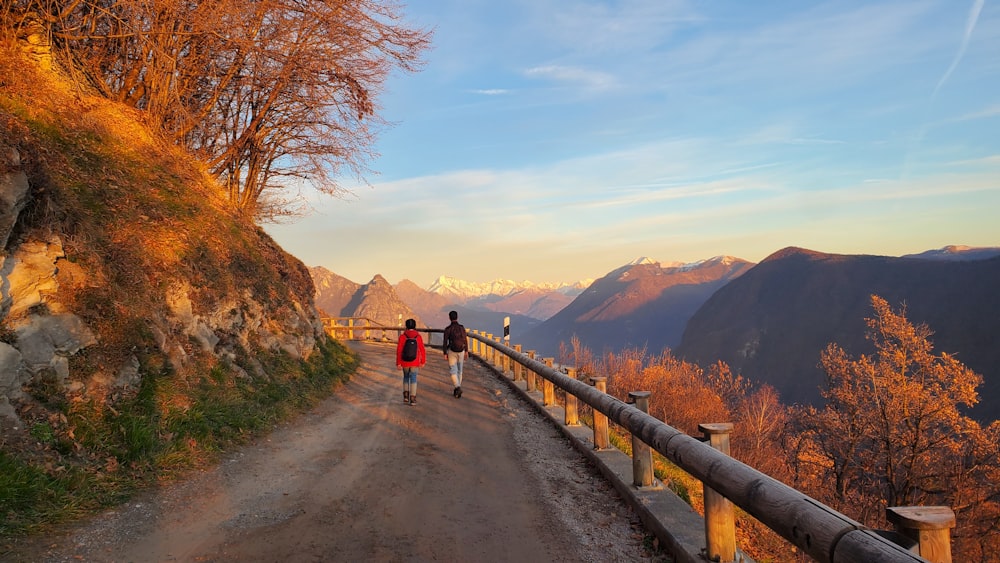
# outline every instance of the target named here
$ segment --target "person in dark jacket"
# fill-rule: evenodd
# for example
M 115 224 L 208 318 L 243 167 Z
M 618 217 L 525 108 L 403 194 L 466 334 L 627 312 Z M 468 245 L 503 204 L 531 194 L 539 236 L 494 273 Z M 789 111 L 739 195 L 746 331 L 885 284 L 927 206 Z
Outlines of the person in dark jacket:
M 417 392 L 417 377 L 419 368 L 426 364 L 426 353 L 421 334 L 416 329 L 416 321 L 412 318 L 405 321 L 406 330 L 399 337 L 396 354 L 396 367 L 402 369 L 403 379 L 403 401 L 411 405 L 415 405 Z M 404 350 L 407 340 L 412 338 L 416 340 L 416 353 L 413 360 L 404 360 Z
M 458 312 L 453 310 L 449 312 L 450 325 L 444 329 L 444 353 L 448 360 L 450 373 L 454 386 L 453 394 L 455 398 L 460 398 L 462 394 L 461 386 L 464 360 L 468 358 L 468 343 L 467 334 L 464 326 L 458 323 Z

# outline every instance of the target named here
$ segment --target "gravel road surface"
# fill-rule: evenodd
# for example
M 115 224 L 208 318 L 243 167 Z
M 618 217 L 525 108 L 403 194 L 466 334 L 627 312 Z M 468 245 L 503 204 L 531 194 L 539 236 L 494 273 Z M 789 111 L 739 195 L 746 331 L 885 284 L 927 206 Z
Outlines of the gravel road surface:
M 428 348 L 429 363 L 420 372 L 416 405 L 403 404 L 401 377 L 394 364 L 394 344 L 350 343 L 363 360 L 357 374 L 330 399 L 250 445 L 231 452 L 217 467 L 145 494 L 55 537 L 33 539 L 5 559 L 13 561 L 147 562 L 152 561 L 356 561 L 573 562 L 648 561 L 641 524 L 594 468 L 567 443 L 560 433 L 477 361 L 467 362 L 462 399 L 454 399 L 443 353 Z

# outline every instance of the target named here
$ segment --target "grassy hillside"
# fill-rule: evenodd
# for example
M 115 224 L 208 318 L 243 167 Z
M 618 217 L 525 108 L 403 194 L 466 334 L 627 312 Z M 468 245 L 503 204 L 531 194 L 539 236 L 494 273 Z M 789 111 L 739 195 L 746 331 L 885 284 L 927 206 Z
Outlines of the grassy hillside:
M 218 451 L 247 439 L 324 396 L 353 369 L 356 361 L 343 347 L 304 326 L 302 338 L 316 338 L 312 350 L 297 357 L 274 343 L 295 324 L 288 319 L 316 318 L 308 268 L 280 248 L 257 226 L 242 221 L 228 210 L 218 188 L 198 163 L 164 142 L 142 125 L 142 115 L 79 88 L 59 73 L 24 57 L 16 46 L 0 44 L 0 155 L 16 150 L 30 185 L 30 200 L 18 219 L 2 258 L 6 258 L 28 241 L 47 241 L 63 251 L 56 264 L 58 288 L 25 313 L 0 318 L 0 341 L 16 345 L 17 329 L 28 317 L 67 313 L 80 317 L 98 340 L 69 358 L 69 380 L 46 375 L 33 377 L 10 402 L 15 417 L 0 416 L 0 549 L 17 537 L 124 500 L 137 489 L 213 461 Z M 232 325 L 232 330 L 215 330 L 218 345 L 210 351 L 179 329 L 170 294 L 182 287 L 192 315 L 203 315 L 212 326 Z M 120 384 L 123 365 L 138 370 L 127 384 Z M 237 320 L 217 319 L 224 313 Z

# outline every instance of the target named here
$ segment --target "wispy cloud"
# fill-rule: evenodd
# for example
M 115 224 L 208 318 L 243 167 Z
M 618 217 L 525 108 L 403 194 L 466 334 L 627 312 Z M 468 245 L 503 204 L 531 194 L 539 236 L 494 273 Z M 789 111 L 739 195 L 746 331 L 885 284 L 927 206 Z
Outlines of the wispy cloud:
M 993 154 L 995 155 L 986 156 L 981 158 L 958 160 L 949 164 L 956 166 L 981 166 L 1000 167 L 1000 154 Z M 996 189 L 1000 190 L 1000 180 Z
M 973 5 L 970 10 L 961 42 L 960 46 L 953 59 L 950 65 L 933 90 L 931 98 L 934 99 L 957 67 L 965 53 L 984 4 L 984 0 L 974 0 Z
M 548 79 L 560 82 L 573 83 L 594 90 L 604 90 L 612 88 L 617 84 L 616 78 L 609 73 L 576 67 L 556 65 L 545 65 L 527 69 L 524 74 L 529 77 Z
M 505 95 L 510 93 L 511 90 L 505 89 L 493 88 L 495 89 L 476 89 L 469 91 L 472 93 L 481 95 L 492 96 Z
M 962 115 L 954 121 L 970 121 L 982 119 L 987 119 L 1000 117 L 1000 105 L 995 105 L 982 110 Z
M 560 0 L 428 0 L 410 5 L 437 34 L 426 71 L 394 80 L 384 102 L 394 126 L 381 138 L 372 186 L 358 186 L 352 202 L 335 201 L 302 223 L 301 252 L 315 253 L 309 262 L 347 268 L 348 261 L 367 276 L 374 272 L 428 278 L 445 273 L 476 280 L 495 275 L 557 280 L 605 272 L 640 254 L 668 261 L 699 259 L 723 253 L 754 259 L 785 245 L 882 253 L 901 243 L 911 250 L 953 243 L 996 243 L 995 210 L 1000 204 L 1000 146 L 993 131 L 998 118 L 996 45 L 1000 37 L 998 3 L 970 0 L 775 3 L 706 2 L 695 0 L 564 1 Z M 435 243 L 453 233 L 475 239 L 463 257 Z M 399 240 L 421 243 L 422 261 L 401 255 Z M 931 90 L 941 103 L 927 103 Z

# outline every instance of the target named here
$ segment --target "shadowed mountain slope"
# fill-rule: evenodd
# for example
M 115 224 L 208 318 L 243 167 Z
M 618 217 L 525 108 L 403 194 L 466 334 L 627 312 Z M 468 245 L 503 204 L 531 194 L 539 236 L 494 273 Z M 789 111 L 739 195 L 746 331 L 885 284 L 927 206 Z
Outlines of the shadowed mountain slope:
M 876 293 L 896 308 L 905 303 L 910 322 L 927 324 L 935 334 L 931 337 L 936 353 L 947 352 L 984 377 L 985 383 L 980 387 L 981 403 L 970 413 L 977 418 L 990 421 L 1000 416 L 1000 346 L 995 345 L 1000 329 L 1000 257 L 983 260 L 954 260 L 834 255 L 788 247 L 771 255 L 751 270 L 721 288 L 691 317 L 676 353 L 684 359 L 705 365 L 720 359 L 751 380 L 774 385 L 786 403 L 819 403 L 824 374 L 819 367 L 820 353 L 831 342 L 836 342 L 852 356 L 874 352 L 866 338 L 865 318 L 872 315 L 870 296 Z
M 447 313 L 449 309 L 450 302 L 447 297 L 423 289 L 411 281 L 404 279 L 395 285 L 395 290 L 399 298 L 405 303 L 429 326 L 447 325 Z
M 653 353 L 679 345 L 686 321 L 716 290 L 751 267 L 751 263 L 733 257 L 718 257 L 694 264 L 662 266 L 656 262 L 641 260 L 614 270 L 595 282 L 564 309 L 525 335 L 523 340 L 517 340 L 548 355 L 556 355 L 560 342 L 568 343 L 575 334 L 583 345 L 598 353 L 608 350 L 645 347 Z
M 380 275 L 376 274 L 369 283 L 359 287 L 351 299 L 342 310 L 342 316 L 364 317 L 386 326 L 402 326 L 404 321 L 409 318 L 414 318 L 419 326 L 424 326 L 420 318 L 398 296 L 393 286 Z
M 310 267 L 309 271 L 315 286 L 315 305 L 324 315 L 332 317 L 344 316 L 342 313 L 361 285 L 336 274 L 322 267 Z

